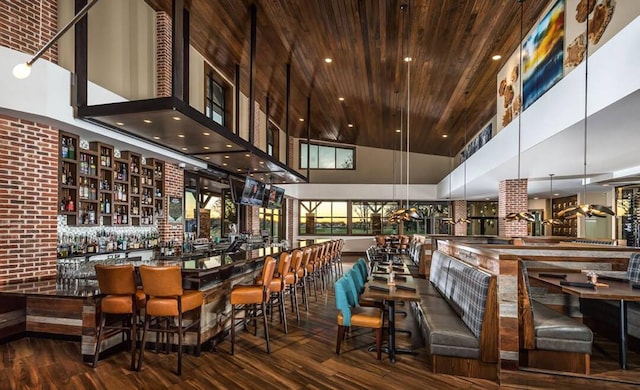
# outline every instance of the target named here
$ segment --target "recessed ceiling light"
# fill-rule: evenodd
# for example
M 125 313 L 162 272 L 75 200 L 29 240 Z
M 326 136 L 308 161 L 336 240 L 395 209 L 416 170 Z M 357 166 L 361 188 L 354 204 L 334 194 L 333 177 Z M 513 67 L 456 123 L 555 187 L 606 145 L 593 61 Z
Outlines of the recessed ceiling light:
M 210 157 L 208 156 L 205 157 L 206 160 L 210 160 Z
M 301 122 L 304 122 L 304 118 L 299 118 L 300 123 Z
M 202 134 L 205 136 L 209 136 L 211 134 L 208 132 L 203 132 Z
M 225 159 L 229 159 L 231 157 L 229 155 L 225 155 L 224 157 Z
M 152 121 L 148 119 L 144 119 L 143 122 L 148 124 L 152 123 Z
M 346 99 L 343 97 L 339 97 L 338 99 L 339 101 L 343 101 Z
M 177 116 L 174 116 L 173 119 L 177 121 L 181 120 L 181 118 Z
M 226 144 L 227 149 L 228 148 L 232 148 L 234 146 L 230 144 Z
M 245 157 L 250 157 L 251 155 L 252 154 L 249 153 L 245 154 Z
M 408 56 L 404 58 L 404 61 L 407 62 L 411 62 L 412 60 L 412 58 Z
M 240 172 L 243 170 L 241 168 L 237 168 L 237 171 Z
M 253 168 L 254 171 L 257 171 L 259 169 L 257 168 Z
M 265 163 L 262 161 L 261 161 L 258 163 L 262 165 Z
M 185 147 L 183 147 L 182 150 L 185 151 L 188 149 Z
M 604 183 L 606 184 L 602 184 L 602 186 L 606 186 L 605 187 L 610 185 L 608 184 Z
M 183 138 L 186 136 L 183 134 L 178 134 L 178 137 Z
M 123 122 L 116 122 L 116 125 L 121 126 L 125 125 L 124 124 Z
M 250 173 L 250 176 L 253 177 L 255 175 L 252 173 Z
M 492 58 L 492 60 L 496 61 L 501 59 L 502 57 L 501 55 L 497 54 L 495 55 L 494 55 L 490 58 Z
M 442 137 L 442 138 L 446 138 L 449 136 L 447 134 L 443 134 Z
M 327 57 L 327 58 L 324 59 L 325 63 L 332 63 L 332 58 Z
M 155 140 L 159 140 L 161 138 L 159 136 L 155 136 L 153 137 Z
M 229 165 L 226 163 L 221 164 L 224 166 L 225 166 Z
M 485 198 L 486 201 L 489 201 L 491 199 L 489 198 Z
M 396 133 L 400 133 L 401 131 L 401 129 L 396 129 L 395 131 Z
M 559 196 L 561 194 L 557 193 L 552 194 L 555 196 Z
M 203 189 L 206 189 L 204 190 L 208 189 L 208 186 L 204 186 Z
M 355 126 L 351 123 L 349 123 L 348 126 L 350 128 L 351 128 Z
M 539 200 L 539 198 L 537 197 L 532 198 L 535 200 Z
M 208 146 L 204 146 L 203 149 L 208 150 L 211 148 Z

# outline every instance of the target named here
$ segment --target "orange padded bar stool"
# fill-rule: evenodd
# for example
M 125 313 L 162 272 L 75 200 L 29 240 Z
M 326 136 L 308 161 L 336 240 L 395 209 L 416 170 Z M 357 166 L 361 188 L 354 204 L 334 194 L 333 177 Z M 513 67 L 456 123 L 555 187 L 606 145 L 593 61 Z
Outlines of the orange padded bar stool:
M 203 295 L 201 291 L 183 290 L 181 270 L 179 266 L 159 267 L 141 265 L 140 272 L 144 291 L 147 300 L 141 350 L 139 358 L 138 371 L 141 370 L 147 330 L 163 333 L 178 333 L 178 353 L 177 374 L 182 375 L 182 346 L 185 333 L 190 330 L 197 332 L 196 351 L 197 356 L 200 351 L 200 309 L 203 304 Z M 170 324 L 177 318 L 177 327 L 157 328 L 150 329 L 151 318 L 161 318 L 170 319 Z M 195 318 L 186 327 L 183 322 L 183 314 L 194 310 Z
M 275 271 L 276 261 L 273 257 L 268 256 L 264 262 L 260 284 L 252 285 L 235 285 L 231 291 L 230 302 L 232 306 L 231 317 L 231 355 L 234 355 L 235 339 L 235 329 L 236 311 L 244 311 L 244 317 L 241 318 L 243 323 L 250 318 L 254 320 L 261 317 L 264 323 L 264 329 L 267 348 L 267 353 L 270 353 L 270 349 L 268 329 L 268 325 L 266 317 L 266 304 L 270 297 L 270 292 L 269 288 Z M 259 303 L 261 306 L 261 316 L 259 317 L 255 308 Z M 253 311 L 253 315 L 249 316 L 249 311 Z
M 303 303 L 305 306 L 305 311 L 308 312 L 309 310 L 308 306 L 307 285 L 308 266 L 313 253 L 313 247 L 308 247 L 304 249 L 300 267 L 297 272 L 297 285 L 302 289 L 302 295 Z M 317 301 L 317 294 L 316 299 Z
M 291 260 L 291 255 L 287 252 L 281 252 L 277 266 L 277 270 L 269 285 L 270 295 L 269 303 L 271 314 L 271 320 L 273 320 L 273 307 L 277 305 L 279 312 L 280 322 L 284 324 L 284 331 L 286 335 L 288 332 L 288 328 L 286 318 L 286 310 L 284 302 L 284 294 L 286 285 L 285 282 L 285 275 L 289 272 Z M 260 284 L 262 280 L 257 280 L 255 284 Z
M 122 332 L 129 331 L 129 338 L 131 345 L 131 369 L 135 370 L 135 353 L 137 337 L 137 316 L 139 309 L 143 308 L 145 304 L 145 298 L 144 293 L 137 291 L 135 281 L 133 264 L 113 266 L 98 264 L 95 267 L 97 279 L 101 293 L 106 295 L 100 300 L 100 319 L 97 330 L 97 338 L 93 361 L 93 368 L 97 366 L 102 341 L 106 329 L 116 329 Z M 123 321 L 120 326 L 110 325 L 106 325 L 107 315 L 126 317 L 126 322 Z
M 289 272 L 286 274 L 284 279 L 285 287 L 288 291 L 290 295 L 291 299 L 292 310 L 295 310 L 297 322 L 299 323 L 300 319 L 298 301 L 297 293 L 298 275 L 299 271 L 302 267 L 303 251 L 299 249 L 297 249 L 292 252 Z

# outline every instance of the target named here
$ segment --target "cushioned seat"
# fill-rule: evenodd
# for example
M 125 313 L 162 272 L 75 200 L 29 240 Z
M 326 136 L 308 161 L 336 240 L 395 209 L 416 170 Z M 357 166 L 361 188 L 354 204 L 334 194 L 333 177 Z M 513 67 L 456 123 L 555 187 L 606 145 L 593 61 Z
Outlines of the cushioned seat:
M 173 297 L 166 298 L 154 297 L 148 303 L 146 312 L 150 314 L 150 315 L 163 317 L 178 316 L 180 312 L 178 308 L 178 301 Z M 187 291 L 182 294 L 182 313 L 187 312 L 201 306 L 203 302 L 203 294 L 199 291 Z
M 238 285 L 233 287 L 233 293 L 230 298 L 230 303 L 233 305 L 247 304 L 251 304 L 261 301 L 264 289 L 262 285 L 249 286 L 247 285 Z
M 586 326 L 534 300 L 533 304 L 534 322 L 536 342 L 536 349 L 575 352 L 591 354 L 592 348 L 593 335 L 590 329 Z
M 382 327 L 382 316 L 380 316 L 380 310 L 375 308 L 369 307 L 358 307 L 351 310 L 351 326 L 356 326 L 374 328 L 378 328 Z M 339 325 L 344 325 L 342 312 L 338 312 L 337 321 Z

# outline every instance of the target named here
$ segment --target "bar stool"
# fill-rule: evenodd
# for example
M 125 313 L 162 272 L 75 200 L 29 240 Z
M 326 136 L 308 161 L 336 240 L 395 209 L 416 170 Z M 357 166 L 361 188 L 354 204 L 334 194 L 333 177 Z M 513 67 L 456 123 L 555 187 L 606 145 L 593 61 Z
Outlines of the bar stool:
M 290 268 L 291 256 L 288 252 L 281 252 L 277 266 L 277 270 L 274 274 L 269 286 L 270 294 L 269 305 L 271 317 L 271 322 L 273 319 L 273 308 L 278 306 L 280 321 L 284 326 L 284 331 L 286 335 L 288 332 L 288 328 L 286 318 L 286 310 L 284 302 L 285 282 L 285 277 Z M 258 285 L 263 282 L 259 279 L 255 281 Z
M 244 317 L 241 318 L 244 324 L 248 319 L 254 319 L 254 324 L 259 317 L 257 314 L 256 305 L 261 304 L 262 319 L 264 324 L 264 329 L 266 341 L 267 353 L 270 353 L 270 345 L 269 340 L 268 325 L 266 317 L 266 304 L 270 297 L 270 287 L 276 264 L 276 260 L 270 256 L 266 257 L 262 271 L 261 283 L 253 285 L 235 285 L 232 289 L 230 297 L 230 303 L 232 307 L 231 316 L 231 355 L 234 355 L 235 339 L 235 330 L 236 310 L 244 311 Z M 253 315 L 249 317 L 249 307 L 252 307 Z
M 297 249 L 292 252 L 289 272 L 285 276 L 284 282 L 286 288 L 290 295 L 291 299 L 292 310 L 295 310 L 297 322 L 299 323 L 300 321 L 297 292 L 298 277 L 298 273 L 302 266 L 303 250 Z
M 200 353 L 200 309 L 203 304 L 203 295 L 201 291 L 183 290 L 181 269 L 177 266 L 159 267 L 141 265 L 140 272 L 144 292 L 147 300 L 141 349 L 138 366 L 138 372 L 142 366 L 147 330 L 162 333 L 178 333 L 178 351 L 177 374 L 182 375 L 182 353 L 183 339 L 187 331 L 197 331 L 196 356 Z M 150 329 L 151 318 L 164 319 L 173 322 L 177 319 L 177 326 L 169 326 Z M 184 314 L 192 311 L 196 314 L 194 319 L 185 326 L 184 321 Z
M 301 265 L 297 272 L 297 283 L 302 291 L 302 295 L 303 303 L 305 306 L 305 310 L 308 314 L 309 308 L 308 308 L 307 283 L 307 268 L 313 252 L 313 248 L 309 247 L 304 249 L 302 258 Z
M 313 282 L 314 288 L 315 301 L 318 301 L 317 293 L 318 289 L 318 270 L 319 264 L 318 259 L 320 255 L 321 248 L 319 245 L 315 245 L 311 248 L 312 250 L 310 259 L 307 264 L 306 269 L 306 276 L 307 282 Z
M 97 330 L 97 338 L 92 367 L 96 368 L 99 357 L 100 349 L 106 329 L 116 329 L 123 333 L 129 330 L 129 340 L 131 344 L 131 370 L 135 370 L 135 353 L 137 338 L 137 317 L 139 310 L 145 306 L 145 297 L 143 292 L 137 290 L 135 281 L 133 265 L 109 265 L 95 264 L 96 275 L 101 293 L 106 295 L 100 300 L 100 318 Z M 119 326 L 106 324 L 107 315 L 126 317 Z

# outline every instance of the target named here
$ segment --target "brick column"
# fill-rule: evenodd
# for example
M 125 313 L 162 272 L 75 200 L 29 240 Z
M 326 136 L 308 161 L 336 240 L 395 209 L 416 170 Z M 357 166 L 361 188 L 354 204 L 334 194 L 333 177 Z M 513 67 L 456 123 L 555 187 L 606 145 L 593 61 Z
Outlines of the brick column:
M 294 232 L 296 225 L 294 222 L 294 210 L 295 204 L 294 199 L 290 198 L 285 198 L 287 204 L 286 211 L 286 226 L 287 236 L 286 234 L 287 239 L 293 247 L 294 241 Z
M 156 97 L 162 97 L 171 96 L 172 92 L 172 23 L 171 16 L 167 13 L 163 11 L 156 11 L 156 54 L 157 58 L 156 65 L 157 74 L 156 87 Z
M 455 200 L 452 202 L 453 214 L 453 219 L 456 221 L 462 218 L 466 218 L 467 214 L 467 200 Z M 456 223 L 454 226 L 454 235 L 458 236 L 462 236 L 467 235 L 467 223 Z
M 183 206 L 185 201 L 184 196 L 184 171 L 175 164 L 167 163 L 165 165 L 165 178 L 164 211 L 164 216 L 157 219 L 161 242 L 162 241 L 173 241 L 181 243 L 183 242 L 184 234 L 184 221 L 178 224 L 168 223 L 167 220 L 167 215 L 169 210 L 168 203 L 169 196 L 180 197 L 183 201 Z
M 13 282 L 38 280 L 56 274 L 58 174 L 58 129 L 46 125 L 8 116 L 0 116 L 0 285 Z M 0 8 L 7 6 L 0 3 Z
M 25 53 L 34 54 L 50 40 L 57 33 L 57 0 L 42 0 L 42 2 L 36 1 L 0 1 L 0 45 Z M 58 64 L 58 48 L 56 43 L 42 55 L 42 59 Z
M 505 216 L 510 213 L 515 213 L 528 210 L 528 179 L 513 179 L 511 180 L 504 180 L 499 183 L 498 209 L 499 225 L 499 235 L 507 237 L 521 237 L 527 235 L 527 221 L 509 221 L 505 220 Z

